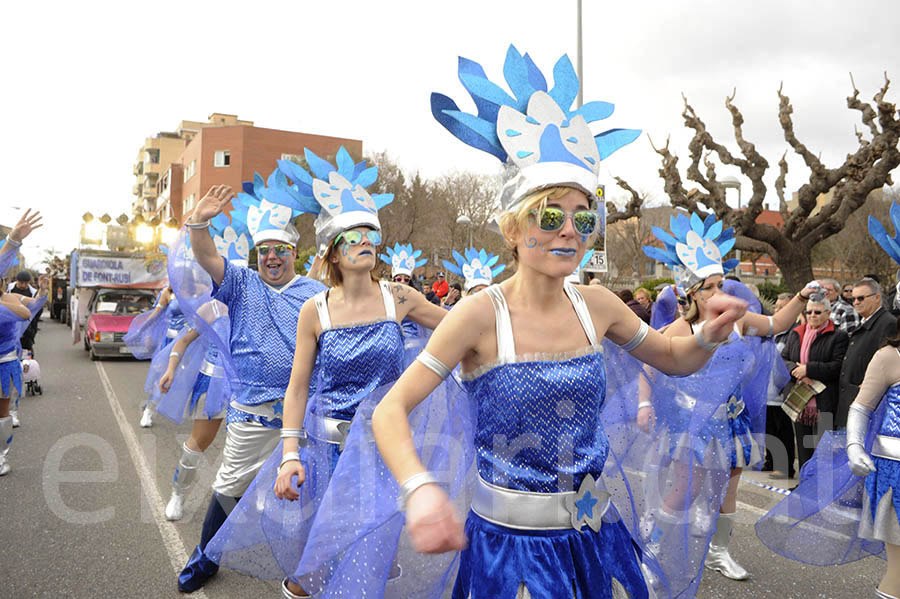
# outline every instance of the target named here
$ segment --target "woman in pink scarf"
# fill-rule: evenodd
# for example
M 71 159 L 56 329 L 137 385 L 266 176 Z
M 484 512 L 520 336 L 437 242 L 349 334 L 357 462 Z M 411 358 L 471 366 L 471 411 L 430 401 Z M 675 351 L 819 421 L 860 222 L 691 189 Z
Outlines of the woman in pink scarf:
M 841 364 L 849 342 L 847 334 L 836 328 L 830 318 L 830 303 L 825 297 L 816 295 L 807 303 L 806 312 L 807 322 L 798 326 L 789 334 L 782 356 L 791 372 L 792 381 L 784 393 L 789 393 L 793 385 L 799 382 L 810 383 L 817 380 L 825 385 L 825 389 L 810 401 L 794 426 L 800 467 L 812 456 L 819 439 L 824 431 L 833 429 L 833 415 L 837 405 L 839 376 Z M 793 471 L 787 474 L 793 478 Z

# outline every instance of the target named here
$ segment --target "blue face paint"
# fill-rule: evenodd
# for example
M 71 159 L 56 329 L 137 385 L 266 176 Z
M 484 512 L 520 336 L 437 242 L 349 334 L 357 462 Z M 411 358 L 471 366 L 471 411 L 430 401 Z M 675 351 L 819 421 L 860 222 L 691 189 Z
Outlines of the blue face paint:
M 527 238 L 525 241 L 525 245 L 528 249 L 536 247 L 538 244 L 536 238 L 532 237 L 531 238 Z

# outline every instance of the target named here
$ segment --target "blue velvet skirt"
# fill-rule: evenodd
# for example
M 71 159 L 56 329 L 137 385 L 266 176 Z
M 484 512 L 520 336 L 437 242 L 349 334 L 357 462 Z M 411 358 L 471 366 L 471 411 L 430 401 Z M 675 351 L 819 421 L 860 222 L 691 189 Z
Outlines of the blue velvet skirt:
M 6 398 L 10 397 L 11 388 L 14 386 L 20 396 L 22 393 L 22 368 L 20 360 L 16 359 L 11 361 L 0 363 L 0 389 L 2 397 Z
M 548 530 L 520 530 L 493 524 L 470 511 L 465 528 L 470 545 L 461 553 L 459 572 L 452 595 L 453 599 L 514 599 L 522 583 L 535 599 L 612 599 L 614 579 L 635 599 L 646 599 L 649 593 L 641 571 L 638 549 L 621 521 L 605 522 L 597 533 L 586 526 L 581 532 L 574 529 Z

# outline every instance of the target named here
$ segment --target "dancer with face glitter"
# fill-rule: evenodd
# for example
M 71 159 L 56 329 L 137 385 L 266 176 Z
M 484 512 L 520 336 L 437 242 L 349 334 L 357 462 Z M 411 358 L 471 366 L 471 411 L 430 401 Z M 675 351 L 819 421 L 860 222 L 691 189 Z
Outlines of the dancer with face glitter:
M 297 325 L 297 339 L 290 382 L 285 397 L 281 447 L 276 449 L 215 538 L 206 546 L 206 554 L 217 563 L 257 576 L 282 578 L 282 594 L 287 598 L 302 597 L 322 583 L 323 572 L 306 573 L 295 570 L 303 555 L 307 534 L 333 469 L 340 463 L 346 436 L 358 406 L 377 389 L 396 380 L 405 366 L 404 339 L 399 323 L 405 319 L 432 330 L 448 312 L 428 302 L 423 295 L 406 284 L 379 282 L 374 278 L 381 227 L 376 210 L 392 200 L 391 194 L 368 195 L 363 188 L 374 183 L 377 169 L 364 170 L 365 163 L 355 164 L 343 148 L 337 153 L 337 169 L 308 150 L 305 155 L 313 175 L 291 162 L 280 161 L 279 168 L 295 183 L 303 211 L 315 214 L 316 244 L 322 250 L 322 274 L 329 287 L 301 309 Z M 318 376 L 315 381 L 314 368 L 317 364 Z M 415 258 L 409 247 L 408 257 Z

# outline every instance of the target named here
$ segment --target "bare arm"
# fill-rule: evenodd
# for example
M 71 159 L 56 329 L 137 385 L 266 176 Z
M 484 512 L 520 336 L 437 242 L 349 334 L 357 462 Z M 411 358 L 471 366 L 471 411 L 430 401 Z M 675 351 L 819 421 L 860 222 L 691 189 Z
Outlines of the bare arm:
M 225 261 L 218 253 L 213 240 L 207 228 L 190 228 L 190 236 L 192 251 L 197 262 L 206 270 L 217 285 L 223 281 L 225 267 Z M 221 213 L 229 203 L 233 196 L 231 187 L 226 185 L 212 186 L 197 205 L 189 221 L 193 224 L 205 222 Z
M 801 294 L 797 294 L 783 307 L 772 316 L 773 335 L 778 334 L 792 327 L 805 308 L 808 298 L 802 298 Z M 741 319 L 740 326 L 742 334 L 765 337 L 769 335 L 770 323 L 769 316 L 749 312 Z
M 31 313 L 22 301 L 22 297 L 17 294 L 8 293 L 4 293 L 2 297 L 0 297 L 0 303 L 11 311 L 17 316 L 23 319 L 27 319 L 31 318 Z
M 167 393 L 174 377 L 174 373 L 188 346 L 192 343 L 199 337 L 199 333 L 192 329 L 185 334 L 181 336 L 174 344 L 169 354 L 166 372 L 164 373 L 159 382 L 159 388 L 163 393 Z
M 408 285 L 393 283 L 391 287 L 394 298 L 399 307 L 398 318 L 408 317 L 415 322 L 429 329 L 435 329 L 447 314 L 447 310 L 433 304 L 426 299 L 424 295 Z
M 33 215 L 29 208 L 24 214 L 10 232 L 7 238 L 13 243 L 5 243 L 0 249 L 0 253 L 13 252 L 20 246 L 25 238 L 34 230 L 42 226 L 40 212 L 36 211 Z

